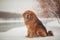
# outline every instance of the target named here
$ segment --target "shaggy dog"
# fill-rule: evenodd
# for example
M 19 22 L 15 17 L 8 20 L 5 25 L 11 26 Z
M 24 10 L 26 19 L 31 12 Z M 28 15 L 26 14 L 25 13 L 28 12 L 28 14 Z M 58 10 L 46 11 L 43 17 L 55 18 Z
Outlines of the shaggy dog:
M 28 10 L 24 12 L 23 15 L 24 20 L 28 30 L 28 34 L 27 37 L 33 38 L 31 37 L 37 36 L 38 37 L 39 36 L 44 37 L 49 36 L 53 36 L 53 35 L 52 31 L 47 32 L 46 28 L 45 27 L 42 23 L 37 17 L 33 11 Z

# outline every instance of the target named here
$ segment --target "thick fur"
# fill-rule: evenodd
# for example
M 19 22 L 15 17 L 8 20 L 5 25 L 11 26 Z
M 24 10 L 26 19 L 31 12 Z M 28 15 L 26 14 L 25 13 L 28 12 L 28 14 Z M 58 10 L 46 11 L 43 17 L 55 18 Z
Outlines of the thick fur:
M 28 30 L 28 34 L 27 37 L 29 37 L 40 36 L 44 37 L 50 35 L 48 36 L 53 36 L 53 34 L 50 30 L 47 34 L 47 31 L 43 24 L 42 23 L 37 17 L 34 12 L 33 12 L 29 10 L 28 10 L 24 12 L 23 15 L 24 20 Z

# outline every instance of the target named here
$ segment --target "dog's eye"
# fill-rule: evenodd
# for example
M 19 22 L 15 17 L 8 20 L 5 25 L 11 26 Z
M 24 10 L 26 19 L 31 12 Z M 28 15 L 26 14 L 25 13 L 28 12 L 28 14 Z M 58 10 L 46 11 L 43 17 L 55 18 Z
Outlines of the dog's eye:
M 27 15 L 27 19 L 30 19 L 30 15 Z

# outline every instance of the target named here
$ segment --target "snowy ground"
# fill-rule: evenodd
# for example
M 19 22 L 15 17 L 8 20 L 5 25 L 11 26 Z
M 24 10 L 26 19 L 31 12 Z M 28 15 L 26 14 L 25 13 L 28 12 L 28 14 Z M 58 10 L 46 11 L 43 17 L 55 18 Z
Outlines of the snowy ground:
M 6 24 L 2 24 L 2 25 L 0 25 L 0 27 L 2 26 L 4 26 L 4 27 L 8 25 L 8 27 L 6 27 L 7 29 L 8 27 L 13 27 L 13 26 L 16 26 L 16 27 L 12 28 L 4 32 L 0 32 L 0 40 L 60 40 L 60 23 L 58 23 L 59 22 L 54 19 L 54 21 L 52 21 L 50 20 L 50 22 L 48 22 L 47 24 L 44 24 L 49 32 L 49 30 L 52 30 L 54 34 L 54 36 L 47 36 L 47 37 L 34 37 L 34 38 L 27 38 L 27 37 L 25 37 L 27 33 L 27 30 L 24 24 L 22 23 L 22 25 L 20 25 L 20 27 L 17 26 L 16 24 L 14 25 L 14 23 L 10 26 L 10 24 L 9 25 L 8 24 L 6 25 Z M 0 30 L 0 31 L 2 31 Z M 43 20 L 42 21 L 43 21 Z M 21 22 L 22 22 L 22 21 Z M 10 22 L 11 23 L 11 22 Z M 1 24 L 1 23 L 0 23 Z M 13 26 L 12 26 L 13 25 Z M 23 25 L 23 26 L 22 25 Z M 0 28 L 1 29 L 1 28 Z M 2 28 L 3 29 L 3 28 Z
M 54 36 L 41 37 L 29 38 L 25 37 L 27 32 L 27 31 L 25 27 L 17 27 L 19 28 L 14 28 L 10 30 L 9 30 L 6 32 L 0 32 L 0 40 L 60 40 L 60 27 L 49 27 L 48 30 L 52 30 L 54 34 Z

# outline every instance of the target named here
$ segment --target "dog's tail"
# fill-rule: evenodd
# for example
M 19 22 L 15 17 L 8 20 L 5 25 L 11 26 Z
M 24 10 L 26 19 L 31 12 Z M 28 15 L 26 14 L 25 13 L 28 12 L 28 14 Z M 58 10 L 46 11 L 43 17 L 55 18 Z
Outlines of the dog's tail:
M 53 36 L 53 32 L 52 31 L 48 31 L 48 35 L 47 33 L 48 36 Z

